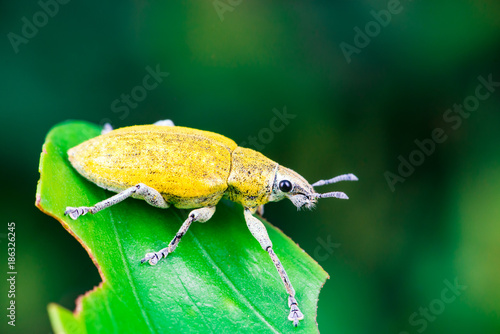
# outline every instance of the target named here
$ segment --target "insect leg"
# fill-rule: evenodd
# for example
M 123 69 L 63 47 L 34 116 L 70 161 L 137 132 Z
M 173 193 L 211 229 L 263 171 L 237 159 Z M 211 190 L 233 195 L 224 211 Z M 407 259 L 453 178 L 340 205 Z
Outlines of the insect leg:
M 160 120 L 154 123 L 153 124 L 153 125 L 166 126 L 175 126 L 175 125 L 172 120 L 168 119 L 164 120 Z
M 261 206 L 257 207 L 256 212 L 260 217 L 263 217 L 264 213 L 264 205 L 259 205 Z
M 272 248 L 272 244 L 265 227 L 263 223 L 252 215 L 251 210 L 245 207 L 244 214 L 247 225 L 250 231 L 260 244 L 263 249 L 268 252 L 284 284 L 286 290 L 289 296 L 288 301 L 290 312 L 288 319 L 293 322 L 294 326 L 297 326 L 300 320 L 301 320 L 305 317 L 299 309 L 295 296 L 295 291 L 284 268 Z
M 103 135 L 107 133 L 112 131 L 113 129 L 112 125 L 109 123 L 105 123 L 103 126 L 103 127 L 101 131 L 101 135 Z
M 215 211 L 216 207 L 214 206 L 210 206 L 202 208 L 193 210 L 189 213 L 188 218 L 184 222 L 179 230 L 168 246 L 164 248 L 157 252 L 147 253 L 141 261 L 141 263 L 148 261 L 151 265 L 155 265 L 161 258 L 166 257 L 175 250 L 182 237 L 187 231 L 190 226 L 192 222 L 200 222 L 202 223 L 207 221 L 211 218 Z
M 135 194 L 138 197 L 142 198 L 150 205 L 161 208 L 168 208 L 170 205 L 166 202 L 158 191 L 142 183 L 140 183 L 123 191 L 107 199 L 96 204 L 92 207 L 67 207 L 64 214 L 69 216 L 74 220 L 78 218 L 79 216 L 84 215 L 89 212 L 93 214 L 106 208 L 118 203 Z

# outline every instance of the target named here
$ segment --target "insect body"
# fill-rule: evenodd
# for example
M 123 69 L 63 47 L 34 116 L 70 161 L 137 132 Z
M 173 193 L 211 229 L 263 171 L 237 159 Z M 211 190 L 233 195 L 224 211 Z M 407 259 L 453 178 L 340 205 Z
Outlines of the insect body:
M 311 185 L 297 173 L 272 161 L 260 153 L 250 149 L 240 147 L 232 140 L 216 133 L 175 126 L 169 121 L 161 121 L 152 125 L 134 126 L 104 131 L 102 135 L 84 142 L 68 151 L 68 156 L 71 163 L 80 174 L 101 187 L 119 193 L 91 207 L 67 207 L 65 213 L 74 219 L 89 212 L 95 213 L 130 197 L 139 198 L 156 207 L 167 208 L 172 205 L 178 208 L 193 209 L 170 244 L 157 252 L 147 253 L 141 261 L 154 265 L 162 258 L 173 252 L 193 221 L 204 222 L 210 219 L 214 213 L 216 205 L 224 196 L 244 206 L 244 216 L 248 227 L 263 249 L 269 253 L 286 288 L 290 310 L 288 318 L 296 326 L 303 317 L 295 298 L 295 292 L 281 263 L 272 248 L 272 243 L 262 222 L 253 216 L 256 210 L 268 202 L 289 198 L 297 208 L 312 208 L 319 198 L 332 197 L 348 199 L 343 192 L 317 193 L 313 187 L 348 180 L 358 180 L 353 174 L 345 174 L 329 180 L 319 181 Z

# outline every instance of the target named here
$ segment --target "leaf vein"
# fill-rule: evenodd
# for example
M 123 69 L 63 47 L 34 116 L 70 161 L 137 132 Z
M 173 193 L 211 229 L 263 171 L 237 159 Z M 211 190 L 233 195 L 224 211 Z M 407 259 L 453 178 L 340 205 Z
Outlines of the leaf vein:
M 125 257 L 123 251 L 123 246 L 120 240 L 114 219 L 113 219 L 112 215 L 108 215 L 110 216 L 111 224 L 113 228 L 115 238 L 118 245 L 118 250 L 120 254 L 120 258 L 122 261 L 125 274 L 126 274 L 127 280 L 131 288 L 133 294 L 138 304 L 141 311 L 142 316 L 144 319 L 149 329 L 150 333 L 156 333 L 152 327 L 149 317 L 145 311 L 144 306 L 139 297 L 128 266 L 125 260 Z
M 192 233 L 193 239 L 201 250 L 203 255 L 205 256 L 209 263 L 210 263 L 222 273 L 221 277 L 224 282 L 230 289 L 234 291 L 242 302 L 247 305 L 247 307 L 253 311 L 257 317 L 275 333 L 280 333 L 272 324 L 268 322 L 263 314 L 257 309 L 255 307 L 236 287 L 219 265 L 215 262 L 196 237 L 194 233 Z

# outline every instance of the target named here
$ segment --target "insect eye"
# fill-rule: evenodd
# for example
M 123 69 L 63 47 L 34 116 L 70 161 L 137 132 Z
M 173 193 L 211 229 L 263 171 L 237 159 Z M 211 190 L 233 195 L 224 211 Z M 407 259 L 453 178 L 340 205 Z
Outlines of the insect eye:
M 286 180 L 283 180 L 279 183 L 279 187 L 282 192 L 290 192 L 292 189 L 292 185 L 290 181 Z

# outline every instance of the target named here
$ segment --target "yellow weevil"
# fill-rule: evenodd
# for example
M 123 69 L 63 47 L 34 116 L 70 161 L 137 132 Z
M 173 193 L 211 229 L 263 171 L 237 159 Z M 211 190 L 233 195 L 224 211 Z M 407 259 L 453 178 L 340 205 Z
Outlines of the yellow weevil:
M 352 174 L 341 175 L 329 180 L 321 180 L 311 185 L 297 173 L 278 164 L 256 151 L 238 146 L 232 139 L 211 132 L 176 126 L 168 119 L 151 125 L 133 126 L 112 130 L 109 124 L 105 126 L 101 135 L 86 141 L 68 151 L 69 160 L 76 170 L 84 177 L 103 188 L 119 193 L 91 207 L 67 207 L 65 213 L 74 219 L 89 212 L 93 214 L 120 202 L 129 197 L 139 198 L 156 207 L 167 208 L 172 205 L 178 208 L 193 209 L 169 245 L 157 252 L 147 253 L 141 261 L 154 265 L 162 258 L 173 252 L 192 222 L 206 222 L 213 216 L 217 204 L 223 196 L 244 206 L 244 215 L 248 228 L 264 250 L 268 252 L 286 288 L 290 310 L 288 318 L 296 326 L 304 317 L 297 304 L 294 289 L 280 261 L 272 249 L 272 244 L 264 225 L 252 215 L 267 202 L 289 198 L 297 208 L 312 208 L 319 198 L 334 197 L 344 199 L 349 198 L 342 192 L 316 193 L 313 187 L 344 181 L 354 181 L 358 179 Z

